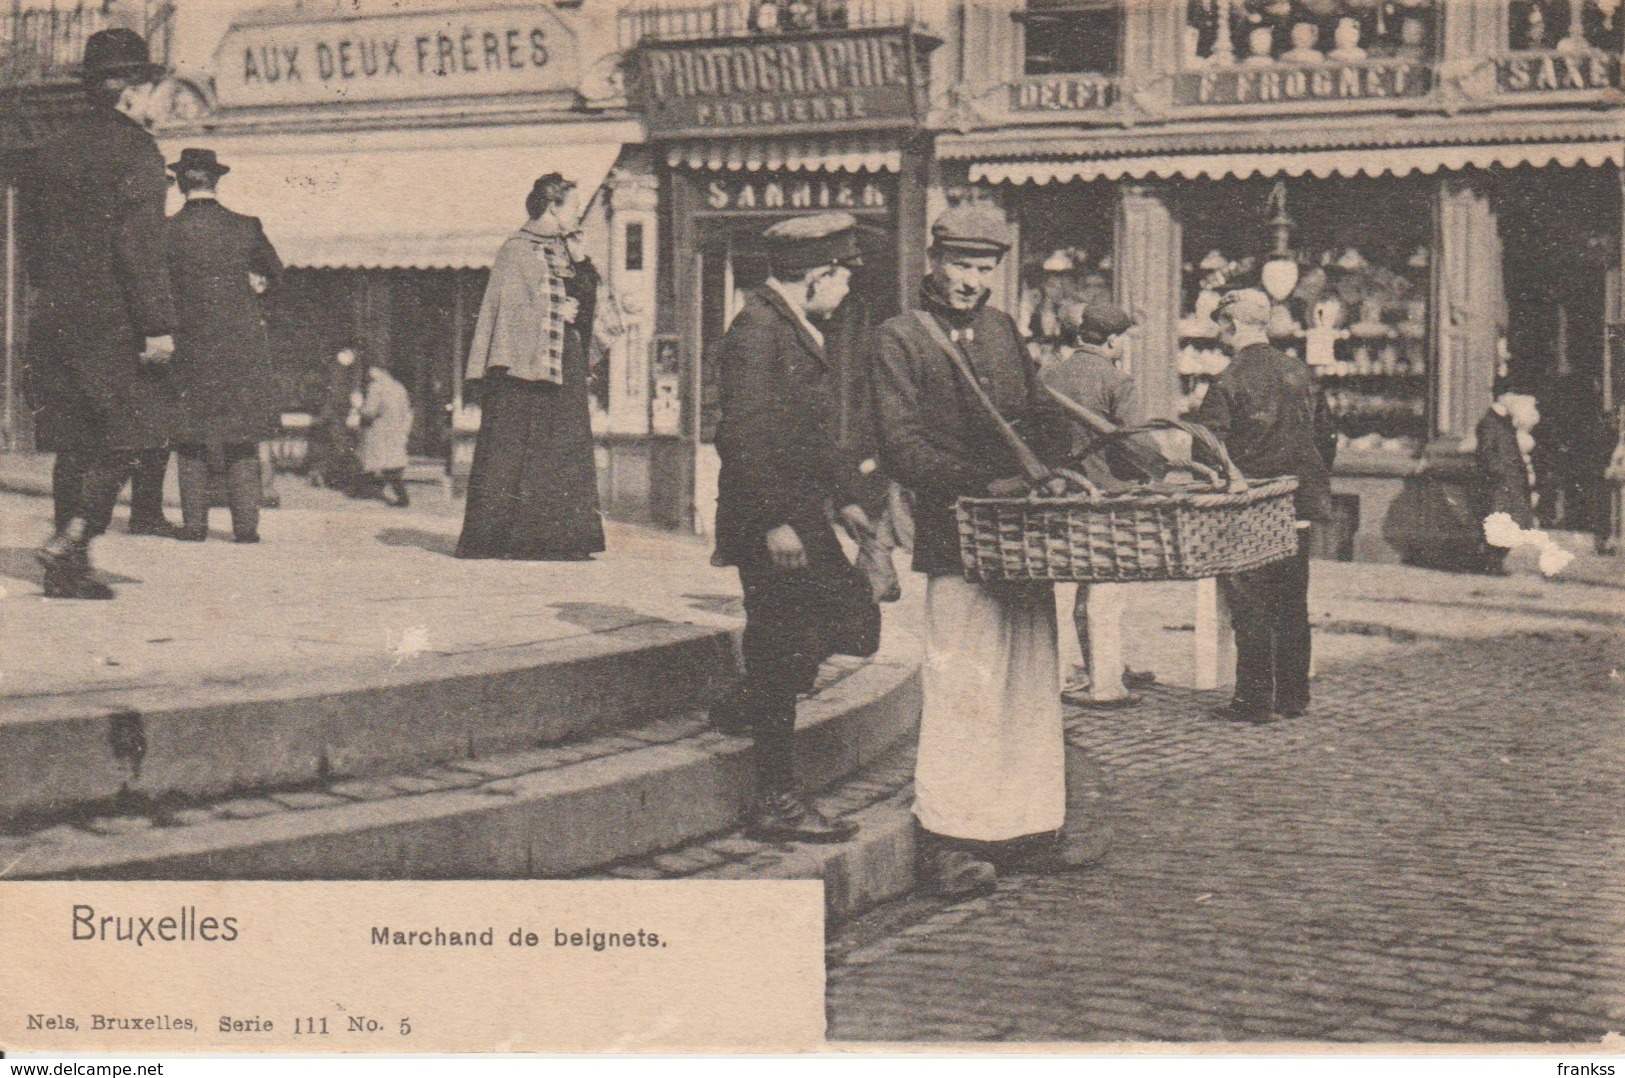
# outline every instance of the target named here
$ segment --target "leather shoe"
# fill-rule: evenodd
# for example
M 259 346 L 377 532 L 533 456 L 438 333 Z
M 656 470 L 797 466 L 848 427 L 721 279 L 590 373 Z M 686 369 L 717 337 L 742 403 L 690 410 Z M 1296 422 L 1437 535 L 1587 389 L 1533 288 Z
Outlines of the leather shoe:
M 159 517 L 154 519 L 137 521 L 133 519 L 129 522 L 127 529 L 128 534 L 136 536 L 147 536 L 172 539 L 180 538 L 181 528 L 165 518 Z
M 1129 693 L 1121 697 L 1103 700 L 1095 700 L 1082 693 L 1074 697 L 1069 701 L 1084 709 L 1095 710 L 1114 710 L 1131 708 L 1140 704 L 1144 700 L 1140 694 Z
M 838 819 L 832 820 L 794 794 L 781 793 L 763 798 L 747 831 L 751 837 L 765 841 L 792 841 L 826 843 L 848 842 L 858 831 L 858 825 L 852 821 Z
M 921 879 L 937 897 L 957 900 L 991 892 L 997 884 L 997 870 L 993 864 L 962 848 L 946 846 L 926 850 L 921 858 Z
M 176 539 L 189 542 L 202 542 L 207 540 L 209 536 L 209 531 L 206 525 L 186 525 L 177 529 Z
M 1301 707 L 1277 707 L 1274 712 L 1282 718 L 1291 719 L 1301 718 L 1308 713 L 1308 706 Z
M 1028 872 L 1058 872 L 1078 870 L 1094 866 L 1104 859 L 1111 845 L 1112 831 L 1108 825 L 1074 830 L 1065 829 L 1016 840 L 1011 851 L 1010 869 Z
M 261 537 L 257 531 L 251 532 L 235 533 L 234 538 L 235 542 L 252 544 L 261 542 Z
M 1276 720 L 1274 715 L 1270 710 L 1239 706 L 1233 700 L 1230 704 L 1210 712 L 1209 717 L 1218 721 L 1237 722 L 1253 725 L 1266 725 Z
M 1124 685 L 1128 688 L 1143 688 L 1158 683 L 1155 673 L 1148 671 L 1134 671 L 1125 669 L 1122 678 Z
M 45 568 L 43 593 L 45 598 L 106 601 L 115 598 L 115 592 L 108 586 L 94 579 L 89 573 L 59 566 L 49 566 Z

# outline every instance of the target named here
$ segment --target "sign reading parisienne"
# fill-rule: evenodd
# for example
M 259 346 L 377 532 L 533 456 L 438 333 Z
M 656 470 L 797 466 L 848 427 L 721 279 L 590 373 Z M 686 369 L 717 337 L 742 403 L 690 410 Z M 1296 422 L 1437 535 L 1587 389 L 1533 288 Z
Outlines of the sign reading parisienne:
M 649 131 L 660 134 L 729 134 L 769 129 L 842 129 L 909 124 L 918 117 L 924 74 L 916 70 L 916 39 L 905 30 L 872 31 L 678 44 L 648 44 L 640 52 L 640 97 Z
M 287 106 L 362 101 L 478 96 L 574 90 L 581 71 L 575 34 L 554 12 L 539 5 L 433 13 L 237 25 L 226 35 L 213 60 L 220 105 L 227 107 Z

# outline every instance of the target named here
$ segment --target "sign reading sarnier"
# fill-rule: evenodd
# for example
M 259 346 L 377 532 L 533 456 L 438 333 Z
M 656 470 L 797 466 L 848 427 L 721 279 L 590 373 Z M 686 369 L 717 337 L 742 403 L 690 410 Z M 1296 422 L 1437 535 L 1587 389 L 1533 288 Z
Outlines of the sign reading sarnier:
M 447 12 L 235 25 L 213 56 L 217 90 L 223 107 L 254 107 L 532 93 L 575 89 L 581 70 L 575 33 L 546 6 L 459 10 L 449 3 Z
M 911 122 L 917 118 L 924 84 L 924 73 L 916 71 L 916 41 L 906 30 L 890 29 L 829 35 L 647 45 L 640 51 L 639 84 L 642 108 L 650 132 L 665 135 L 726 134 L 768 129 L 838 129 Z
M 1365 100 L 1411 97 L 1426 94 L 1431 86 L 1429 67 L 1421 63 L 1398 60 L 1378 60 L 1349 64 L 1274 65 L 1255 67 L 1230 67 L 1180 75 L 1175 85 L 1175 103 L 1182 106 Z

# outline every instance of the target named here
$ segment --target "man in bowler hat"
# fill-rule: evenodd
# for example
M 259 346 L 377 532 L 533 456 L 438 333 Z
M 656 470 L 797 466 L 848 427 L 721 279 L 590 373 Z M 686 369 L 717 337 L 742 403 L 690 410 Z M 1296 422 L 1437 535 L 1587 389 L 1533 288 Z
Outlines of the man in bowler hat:
M 768 840 L 843 842 L 858 830 L 852 821 L 828 818 L 802 798 L 797 789 L 792 758 L 797 695 L 812 688 L 818 665 L 831 654 L 820 624 L 829 614 L 826 597 L 839 591 L 852 569 L 833 529 L 831 508 L 847 528 L 858 535 L 872 527 L 857 498 L 858 464 L 837 440 L 840 378 L 826 355 L 822 325 L 848 295 L 853 267 L 860 264 L 854 217 L 835 211 L 792 218 L 770 227 L 764 235 L 772 271 L 763 286 L 751 294 L 720 345 L 721 416 L 716 442 L 721 460 L 716 531 L 719 560 L 739 568 L 746 614 L 743 685 L 734 698 L 712 713 L 721 728 L 754 733 L 758 800 L 750 826 L 753 835 Z
M 45 571 L 45 594 L 52 598 L 111 599 L 114 593 L 93 577 L 89 557 L 90 541 L 107 530 L 119 489 L 139 454 L 163 451 L 174 422 L 176 399 L 167 375 L 175 318 L 163 249 L 165 164 L 150 134 L 115 107 L 125 90 L 161 76 L 141 36 L 125 28 L 95 32 L 86 42 L 82 78 L 92 106 L 46 141 L 25 181 L 28 265 L 41 296 L 33 321 L 27 386 L 41 448 L 57 453 L 53 476 L 57 531 L 36 554 Z
M 183 401 L 177 440 L 183 521 L 180 538 L 199 542 L 207 539 L 211 473 L 225 474 L 234 536 L 238 542 L 259 542 L 258 521 L 263 486 L 258 443 L 277 432 L 279 407 L 269 347 L 253 281 L 257 277 L 274 286 L 281 273 L 281 264 L 258 219 L 227 210 L 217 199 L 218 179 L 230 171 L 210 149 L 187 148 L 169 168 L 187 202 L 166 224 L 166 257 L 177 309 L 175 379 Z

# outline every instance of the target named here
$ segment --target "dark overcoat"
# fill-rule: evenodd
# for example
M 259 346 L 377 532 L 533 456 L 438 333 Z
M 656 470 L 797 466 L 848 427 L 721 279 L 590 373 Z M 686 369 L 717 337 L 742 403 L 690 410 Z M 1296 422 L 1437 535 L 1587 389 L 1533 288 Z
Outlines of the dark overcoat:
M 1023 475 L 1019 462 L 994 423 L 970 393 L 948 357 L 911 310 L 886 321 L 879 330 L 874 375 L 883 454 L 889 474 L 915 493 L 915 538 L 913 569 L 933 576 L 962 572 L 955 503 L 960 496 L 986 496 L 991 481 Z M 979 381 L 1006 420 L 1016 426 L 1032 449 L 1047 462 L 1060 463 L 1070 446 L 1070 432 L 1064 416 L 1039 385 L 1037 365 L 1030 359 L 1012 319 L 1005 312 L 983 305 L 968 319 L 951 314 L 927 298 L 925 309 L 948 335 L 956 330 Z
M 1481 479 L 1480 496 L 1480 512 L 1485 516 L 1497 512 L 1507 513 L 1522 528 L 1532 528 L 1535 524 L 1528 467 L 1517 445 L 1516 428 L 1510 419 L 1491 409 L 1476 425 L 1475 463 Z
M 1233 461 L 1247 478 L 1264 479 L 1290 475 L 1298 477 L 1295 505 L 1298 520 L 1327 521 L 1332 518 L 1330 468 L 1336 453 L 1336 430 L 1322 392 L 1304 361 L 1264 343 L 1242 348 L 1225 370 L 1215 379 L 1198 410 L 1189 418 L 1211 430 L 1224 444 Z
M 154 448 L 166 444 L 175 422 L 176 396 L 167 370 L 138 362 L 146 337 L 171 333 L 176 323 L 163 249 L 164 207 L 167 187 L 164 162 L 151 136 L 136 122 L 109 105 L 97 105 L 70 122 L 40 150 L 24 182 L 23 237 L 30 279 L 40 293 L 31 321 L 26 389 L 36 416 L 38 443 L 45 451 Z
M 854 502 L 857 463 L 839 442 L 840 373 L 783 298 L 765 286 L 750 296 L 720 343 L 718 351 L 721 415 L 715 443 L 721 460 L 716 527 L 717 550 L 734 565 L 762 557 L 767 533 L 782 525 L 790 524 L 806 544 L 817 529 L 831 529 L 824 506 L 832 499 L 837 507 Z
M 182 443 L 209 444 L 258 441 L 276 434 L 281 406 L 259 299 L 250 285 L 250 273 L 262 276 L 273 286 L 281 275 L 282 265 L 257 218 L 235 213 L 213 199 L 193 199 L 166 222 L 165 249 L 177 314 L 174 378 L 183 406 L 175 440 Z

